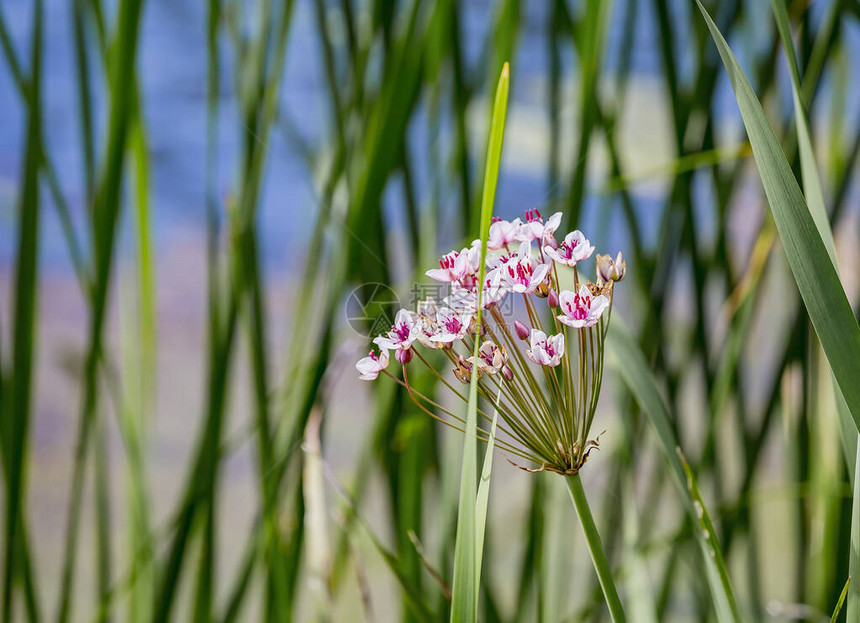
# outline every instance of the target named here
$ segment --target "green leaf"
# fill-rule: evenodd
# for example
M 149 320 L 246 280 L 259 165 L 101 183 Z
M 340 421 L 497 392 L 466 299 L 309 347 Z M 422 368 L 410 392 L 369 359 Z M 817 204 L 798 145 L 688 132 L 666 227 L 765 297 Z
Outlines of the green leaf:
M 698 0 L 698 5 L 710 30 L 726 69 L 737 100 L 767 197 L 788 261 L 811 321 L 856 425 L 860 431 L 860 385 L 856 381 L 860 351 L 860 331 L 815 219 L 811 213 L 762 107 L 731 50 L 707 12 Z
M 476 509 L 477 501 L 475 495 L 477 483 L 476 465 L 477 455 L 476 442 L 478 377 L 473 373 L 471 381 L 466 421 L 457 524 L 451 615 L 451 622 L 477 621 L 478 591 L 481 563 L 477 558 Z M 497 86 L 491 124 L 480 219 L 481 258 L 478 283 L 483 283 L 484 279 L 487 242 L 499 172 L 509 85 L 509 65 L 505 63 Z M 479 287 L 477 305 L 477 325 L 481 327 L 481 290 Z M 474 356 L 477 361 L 480 338 L 476 336 L 474 347 Z
M 3 472 L 5 476 L 4 574 L 2 593 L 3 621 L 13 620 L 14 585 L 28 567 L 24 563 L 29 557 L 25 528 L 28 450 L 29 446 L 38 313 L 39 271 L 39 237 L 41 215 L 38 183 L 42 110 L 41 87 L 44 11 L 42 2 L 38 2 L 33 13 L 31 48 L 31 75 L 24 162 L 17 205 L 19 223 L 13 292 L 14 302 L 12 321 L 12 351 L 9 396 L 2 405 L 0 432 L 3 450 Z M 38 617 L 34 607 L 29 613 L 31 620 Z

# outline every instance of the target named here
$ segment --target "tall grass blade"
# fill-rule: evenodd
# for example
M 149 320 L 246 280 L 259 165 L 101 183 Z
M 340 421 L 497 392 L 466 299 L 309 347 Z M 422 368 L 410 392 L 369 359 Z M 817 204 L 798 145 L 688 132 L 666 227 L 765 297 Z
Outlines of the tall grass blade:
M 786 6 L 782 0 L 771 0 L 771 5 L 776 19 L 779 35 L 788 61 L 792 93 L 804 196 L 811 215 L 837 276 L 839 272 L 834 241 L 812 144 L 805 106 L 802 97 L 802 82 L 791 35 L 789 18 Z M 835 498 L 827 492 L 834 480 L 833 474 L 824 473 L 825 461 L 818 461 L 814 467 L 820 483 L 813 489 L 822 493 L 818 506 L 823 513 L 831 515 L 815 522 L 825 531 L 834 524 L 833 517 L 836 509 L 831 501 Z M 851 453 L 851 442 L 857 438 L 857 432 L 850 425 L 851 421 L 845 400 L 835 379 L 830 375 L 837 404 L 837 411 L 844 439 L 842 446 L 846 452 L 845 460 L 850 469 L 856 459 L 856 452 Z M 814 581 L 821 586 L 829 586 L 831 581 L 824 569 L 835 570 L 835 560 L 831 560 L 814 565 L 822 568 L 813 574 Z M 826 543 L 821 549 L 821 555 L 825 556 L 834 550 L 832 544 L 827 542 L 826 535 L 819 535 L 818 539 Z M 817 417 L 816 425 L 823 426 L 825 421 Z
M 128 135 L 133 116 L 135 63 L 142 5 L 141 0 L 125 0 L 118 6 L 115 43 L 107 63 L 110 107 L 107 132 L 107 146 L 102 180 L 94 198 L 92 221 L 94 249 L 94 281 L 91 296 L 89 344 L 83 377 L 83 396 L 75 445 L 74 461 L 66 528 L 66 548 L 63 559 L 59 606 L 57 620 L 61 623 L 69 620 L 74 592 L 74 576 L 84 474 L 92 430 L 96 415 L 98 388 L 98 365 L 102 352 L 102 331 L 106 315 L 107 297 L 112 269 L 113 252 L 121 206 L 121 192 Z
M 460 623 L 477 620 L 478 608 L 478 590 L 481 564 L 477 557 L 478 552 L 476 526 L 477 451 L 476 446 L 478 376 L 473 373 L 471 381 L 465 431 L 456 537 L 451 616 L 452 623 Z M 509 85 L 509 65 L 504 63 L 496 91 L 490 130 L 480 218 L 481 259 L 478 283 L 483 284 L 487 242 L 499 172 Z M 481 289 L 479 287 L 477 305 L 477 326 L 481 326 Z M 473 354 L 477 362 L 480 338 L 476 335 Z
M 14 282 L 14 302 L 12 328 L 11 408 L 1 416 L 9 418 L 9 423 L 3 425 L 0 431 L 8 440 L 4 445 L 6 484 L 4 538 L 3 621 L 14 621 L 14 584 L 24 566 L 25 541 L 24 537 L 27 481 L 27 467 L 33 387 L 34 354 L 38 313 L 38 267 L 40 214 L 39 181 L 40 148 L 42 120 L 41 87 L 43 24 L 43 1 L 36 2 L 33 18 L 31 48 L 31 74 L 29 82 L 30 104 L 27 122 L 26 153 L 17 203 L 18 219 L 18 235 Z
M 701 3 L 697 1 L 728 73 L 750 141 L 766 194 L 791 269 L 809 315 L 856 426 L 860 431 L 860 384 L 856 383 L 857 363 L 860 359 L 860 330 L 821 235 L 782 150 L 757 98 L 730 48 Z

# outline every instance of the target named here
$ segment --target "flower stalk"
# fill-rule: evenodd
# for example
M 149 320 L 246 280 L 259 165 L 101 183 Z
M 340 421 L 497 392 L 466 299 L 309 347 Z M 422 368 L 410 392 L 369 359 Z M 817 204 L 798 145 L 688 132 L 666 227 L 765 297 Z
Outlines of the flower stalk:
M 616 623 L 627 621 L 615 586 L 610 567 L 582 485 L 580 476 L 576 474 L 565 479 L 572 502 L 580 521 L 594 566 L 612 619 Z

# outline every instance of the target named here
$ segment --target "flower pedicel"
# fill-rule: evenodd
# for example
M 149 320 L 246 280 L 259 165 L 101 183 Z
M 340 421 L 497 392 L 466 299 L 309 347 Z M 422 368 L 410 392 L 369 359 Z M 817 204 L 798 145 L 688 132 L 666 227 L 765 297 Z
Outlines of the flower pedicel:
M 481 292 L 482 318 L 478 359 L 472 355 L 477 331 L 476 308 L 481 245 L 478 239 L 469 247 L 445 255 L 427 275 L 437 281 L 451 283 L 452 293 L 440 303 L 430 299 L 420 302 L 416 311 L 400 310 L 390 331 L 373 339 L 378 348 L 355 364 L 362 380 L 374 380 L 381 373 L 404 386 L 415 403 L 429 415 L 461 431 L 466 423 L 462 417 L 410 386 L 407 367 L 415 354 L 416 364 L 425 366 L 457 397 L 468 403 L 453 381 L 469 384 L 473 373 L 478 375 L 478 391 L 490 403 L 498 402 L 500 435 L 495 442 L 503 451 L 538 466 L 527 471 L 551 471 L 567 475 L 577 474 L 597 442 L 588 438 L 599 396 L 603 371 L 603 346 L 611 313 L 614 284 L 622 279 L 627 268 L 620 252 L 615 259 L 598 253 L 596 283 L 581 283 L 575 266 L 591 256 L 595 249 L 579 230 L 567 234 L 559 243 L 554 236 L 562 218 L 559 212 L 545 221 L 537 210 L 528 210 L 524 221 L 494 219 L 489 232 L 486 274 Z M 523 299 L 525 317 L 514 320 L 504 318 L 499 303 L 506 295 Z M 419 350 L 439 350 L 450 361 L 453 379 L 437 369 Z M 402 369 L 402 379 L 388 371 L 392 350 Z M 479 409 L 478 414 L 487 422 L 493 421 L 489 414 Z M 479 426 L 478 435 L 486 440 L 489 432 Z

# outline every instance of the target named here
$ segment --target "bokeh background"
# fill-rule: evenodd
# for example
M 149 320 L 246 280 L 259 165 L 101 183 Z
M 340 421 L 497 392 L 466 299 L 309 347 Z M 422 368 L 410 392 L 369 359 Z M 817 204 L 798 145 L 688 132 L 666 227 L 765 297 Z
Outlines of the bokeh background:
M 370 330 L 395 300 L 407 306 L 438 255 L 475 238 L 491 92 L 504 61 L 510 61 L 512 80 L 496 214 L 511 219 L 529 208 L 564 213 L 565 231 L 580 227 L 601 251 L 624 251 L 629 273 L 618 291 L 618 309 L 660 379 L 681 447 L 698 475 L 747 620 L 827 620 L 847 576 L 851 486 L 827 367 L 785 262 L 726 75 L 695 5 L 685 0 L 401 1 L 327 0 L 16 0 L 0 2 L 0 414 L 3 420 L 4 614 L 14 621 L 439 620 L 447 613 L 462 438 L 425 417 L 393 383 L 359 381 L 352 365 L 368 349 Z M 608 372 L 595 431 L 607 430 L 582 475 L 633 620 L 702 621 L 714 617 L 692 532 L 646 422 L 625 390 Z M 519 471 L 498 456 L 492 486 L 480 614 L 483 621 L 607 620 L 595 575 L 559 479 Z M 843 283 L 856 311 L 860 261 L 857 168 L 860 141 L 860 4 L 854 0 L 788 1 L 818 165 L 833 226 Z M 799 175 L 789 75 L 768 1 L 706 3 L 753 83 L 789 158 Z M 413 380 L 433 393 L 432 377 Z

